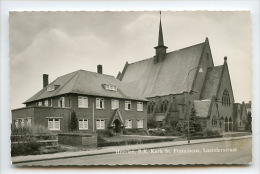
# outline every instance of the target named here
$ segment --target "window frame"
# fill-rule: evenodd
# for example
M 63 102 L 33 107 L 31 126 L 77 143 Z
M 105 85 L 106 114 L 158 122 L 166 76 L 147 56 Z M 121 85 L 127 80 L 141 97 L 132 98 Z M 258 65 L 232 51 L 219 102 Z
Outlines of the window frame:
M 111 109 L 114 110 L 119 108 L 119 100 L 115 99 L 111 99 Z M 114 102 L 115 102 L 115 103 L 114 104 Z
M 124 123 L 125 128 L 129 129 L 133 128 L 133 120 L 130 119 L 126 119 L 125 121 L 125 125 Z
M 99 130 L 104 130 L 105 128 L 105 119 L 96 119 L 96 129 Z M 98 123 L 99 121 L 99 125 L 98 127 Z
M 137 102 L 137 111 L 143 111 L 143 102 Z M 141 105 L 141 109 L 140 107 Z
M 88 130 L 89 128 L 89 124 L 88 126 L 89 122 L 88 119 L 78 119 L 78 123 L 79 127 L 78 126 L 79 130 Z M 82 121 L 82 127 L 80 127 L 81 123 L 80 125 L 80 121 Z
M 144 128 L 144 120 L 142 119 L 138 120 L 137 121 L 137 128 L 140 129 Z M 141 122 L 142 122 L 142 124 L 138 123 Z M 140 127 L 140 125 L 141 125 L 141 126 Z
M 105 99 L 104 98 L 96 98 L 96 109 L 105 109 Z M 102 105 L 102 107 L 100 107 L 100 103 Z M 102 104 L 101 103 L 102 103 Z
M 44 106 L 47 106 L 48 108 L 49 104 L 49 103 L 47 99 L 45 100 L 44 101 Z
M 60 97 L 58 100 L 58 107 L 64 108 L 65 106 L 65 97 Z M 61 105 L 60 103 L 61 100 Z
M 127 111 L 131 111 L 132 109 L 132 105 L 131 101 L 125 101 L 125 110 Z M 128 107 L 129 106 L 131 107 Z
M 48 125 L 47 126 L 48 130 L 56 131 L 60 131 L 60 120 L 62 119 L 58 118 L 48 118 Z M 50 123 L 53 124 L 51 129 L 50 127 Z M 58 125 L 58 128 L 55 127 Z M 53 121 L 50 121 L 51 120 Z
M 88 105 L 88 97 L 84 96 L 78 96 L 78 108 L 89 108 Z M 82 100 L 81 105 L 80 104 L 80 100 Z M 87 103 L 86 104 L 86 105 L 83 104 Z

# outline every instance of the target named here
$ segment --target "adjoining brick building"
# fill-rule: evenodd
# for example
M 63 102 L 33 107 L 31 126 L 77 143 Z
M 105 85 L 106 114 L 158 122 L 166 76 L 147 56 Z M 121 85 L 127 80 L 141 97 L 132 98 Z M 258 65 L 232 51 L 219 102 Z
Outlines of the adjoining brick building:
M 186 121 L 190 108 L 194 108 L 196 112 L 196 117 L 201 120 L 206 128 L 227 131 L 233 131 L 233 111 L 234 97 L 227 63 L 227 59 L 225 56 L 223 65 L 215 66 L 213 60 L 208 38 L 206 38 L 205 42 L 190 46 L 182 49 L 167 53 L 167 48 L 164 44 L 161 20 L 160 19 L 158 44 L 155 48 L 155 56 L 137 62 L 131 63 L 126 62 L 122 72 L 119 72 L 117 78 L 123 82 L 132 86 L 142 93 L 142 95 L 149 99 L 148 108 L 148 119 L 157 121 L 157 127 L 168 126 L 174 127 L 178 124 L 176 123 Z
M 17 127 L 34 124 L 38 124 L 43 125 L 54 131 L 60 131 L 64 132 L 68 131 L 71 118 L 71 113 L 74 111 L 78 120 L 79 130 L 89 131 L 104 130 L 110 130 L 117 133 L 122 133 L 122 129 L 128 129 L 135 128 L 146 129 L 147 121 L 147 99 L 143 97 L 135 90 L 112 76 L 102 74 L 102 66 L 98 64 L 98 73 L 81 70 L 73 72 L 57 78 L 52 83 L 48 84 L 48 74 L 43 74 L 43 89 L 26 101 L 24 103 L 27 107 L 12 110 L 12 117 L 13 125 Z

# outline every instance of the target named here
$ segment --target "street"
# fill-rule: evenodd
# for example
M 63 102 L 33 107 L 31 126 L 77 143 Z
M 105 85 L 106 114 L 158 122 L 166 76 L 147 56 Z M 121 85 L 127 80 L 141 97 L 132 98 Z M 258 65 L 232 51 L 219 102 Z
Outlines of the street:
M 245 139 L 241 139 L 217 142 L 204 143 L 187 145 L 153 149 L 131 150 L 123 151 L 115 150 L 115 153 L 111 154 L 99 155 L 71 158 L 54 160 L 50 160 L 34 162 L 23 163 L 15 164 L 18 166 L 29 166 L 33 165 L 42 166 L 54 166 L 63 165 L 67 166 L 74 165 L 82 165 L 80 166 L 89 165 L 147 165 L 149 164 L 154 165 L 158 164 L 163 165 L 193 164 L 247 164 L 251 162 L 252 156 L 251 152 L 252 142 L 252 138 L 247 138 Z

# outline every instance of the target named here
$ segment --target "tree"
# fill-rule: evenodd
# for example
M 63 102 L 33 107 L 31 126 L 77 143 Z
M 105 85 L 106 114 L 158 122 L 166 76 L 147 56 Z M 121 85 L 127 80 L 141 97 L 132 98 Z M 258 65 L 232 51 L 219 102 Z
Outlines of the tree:
M 70 120 L 70 124 L 69 127 L 70 131 L 77 131 L 78 129 L 78 121 L 75 111 L 72 111 Z

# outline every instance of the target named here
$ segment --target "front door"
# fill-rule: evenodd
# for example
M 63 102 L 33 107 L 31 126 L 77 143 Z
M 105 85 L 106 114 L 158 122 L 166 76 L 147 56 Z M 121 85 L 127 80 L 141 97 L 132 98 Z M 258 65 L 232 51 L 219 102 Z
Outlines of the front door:
M 115 127 L 114 130 L 115 133 L 121 133 L 121 124 L 119 120 L 117 118 L 114 122 Z

